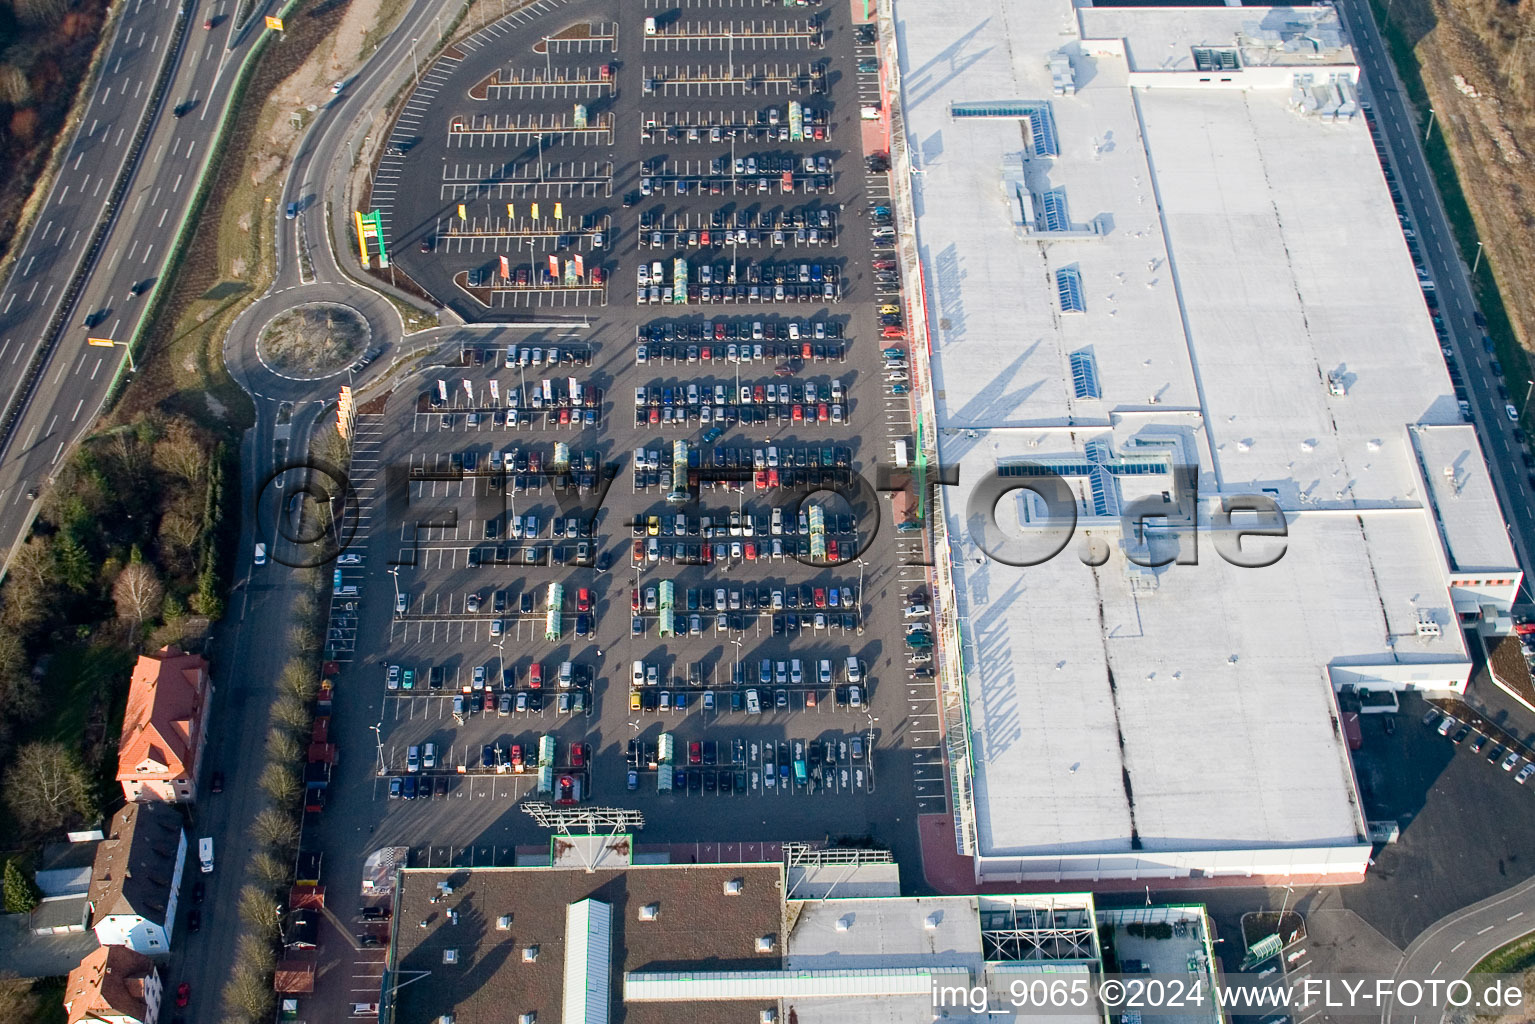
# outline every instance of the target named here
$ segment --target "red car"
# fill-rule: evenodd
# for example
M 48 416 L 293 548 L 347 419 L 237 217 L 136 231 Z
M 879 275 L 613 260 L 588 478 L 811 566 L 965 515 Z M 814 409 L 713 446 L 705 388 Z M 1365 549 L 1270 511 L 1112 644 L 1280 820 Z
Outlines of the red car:
M 714 339 L 718 341 L 723 341 L 726 337 L 726 326 L 724 322 L 715 322 L 713 326 Z
M 578 742 L 571 745 L 570 763 L 572 767 L 583 767 L 586 762 L 587 744 Z
M 701 754 L 701 741 L 694 740 L 689 743 L 689 750 L 688 752 L 689 764 L 694 765 L 701 764 L 702 759 Z
M 817 587 L 814 591 L 814 606 L 818 608 L 826 608 L 826 593 L 824 588 Z
M 817 407 L 817 412 L 818 420 L 823 423 L 828 422 L 830 418 L 829 405 L 826 403 L 819 403 Z
M 754 542 L 747 542 L 744 546 L 744 554 L 747 561 L 756 560 L 757 554 Z
M 660 409 L 652 406 L 649 411 L 649 422 L 654 425 L 660 421 Z
M 603 64 L 600 68 L 600 77 L 602 81 L 609 81 L 612 76 L 612 66 L 609 64 Z
M 801 405 L 797 404 L 792 406 L 792 421 L 797 423 L 803 421 L 803 409 Z
M 589 588 L 582 588 L 578 589 L 577 602 L 577 612 L 588 612 L 591 608 L 591 601 Z
M 755 487 L 759 490 L 767 487 L 767 474 L 765 470 L 757 470 L 755 473 Z
M 175 1005 L 179 1008 L 184 1008 L 189 1004 L 190 990 L 190 984 L 187 982 L 181 982 L 176 991 Z
M 710 244 L 710 232 L 707 230 L 703 230 L 700 234 L 700 244 L 706 246 Z
M 807 360 L 813 358 L 813 346 L 811 342 L 806 341 L 802 343 L 802 358 L 807 359 Z
M 542 664 L 535 662 L 530 666 L 529 673 L 529 685 L 530 689 L 541 689 L 543 676 L 542 671 Z
M 605 279 L 603 270 L 599 266 L 592 269 L 592 283 L 595 285 L 602 285 Z
M 900 339 L 905 337 L 905 333 L 902 328 L 891 326 L 885 326 L 881 332 L 881 337 L 889 339 Z
M 514 770 L 520 772 L 524 766 L 524 759 L 521 745 L 517 744 L 513 744 L 510 748 L 510 763 Z
M 631 592 L 631 608 L 633 612 L 639 612 L 640 608 L 640 591 L 638 587 L 634 587 Z M 635 541 L 635 556 L 636 560 L 643 558 L 643 542 Z

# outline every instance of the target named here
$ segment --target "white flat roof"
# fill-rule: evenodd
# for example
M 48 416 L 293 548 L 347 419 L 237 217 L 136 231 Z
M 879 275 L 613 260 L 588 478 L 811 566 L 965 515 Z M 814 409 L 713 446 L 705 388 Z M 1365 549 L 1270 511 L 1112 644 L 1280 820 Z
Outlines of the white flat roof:
M 786 970 L 829 970 L 850 967 L 910 967 L 918 965 L 965 966 L 979 973 L 984 966 L 976 897 L 932 897 L 816 900 L 791 904 L 791 926 L 783 963 Z
M 1042 566 L 1009 568 L 960 543 L 954 558 L 973 729 L 979 847 L 983 855 L 1130 852 L 1133 837 L 1144 851 L 1357 846 L 1361 819 L 1327 673 L 1329 664 L 1465 664 L 1466 655 L 1446 588 L 1439 534 L 1426 501 L 1408 424 L 1438 424 L 1474 447 L 1459 412 L 1365 122 L 1300 115 L 1283 68 L 1254 88 L 1131 84 L 1135 74 L 1213 43 L 1308 21 L 1322 38 L 1338 28 L 1331 8 L 1074 9 L 1067 0 L 981 0 L 964 6 L 896 3 L 902 99 L 929 313 L 940 462 L 961 467 L 960 486 L 943 488 L 950 537 L 965 535 L 965 503 L 976 482 L 1005 460 L 1083 460 L 1092 441 L 1118 459 L 1147 437 L 1173 436 L 1197 465 L 1204 528 L 1217 495 L 1266 494 L 1290 521 L 1285 557 L 1262 570 L 1230 566 L 1203 535 L 1199 563 L 1128 575 L 1117 519 L 1083 525 L 1110 545 L 1110 561 L 1093 570 L 1076 557 L 1077 542 Z M 1027 122 L 950 116 L 950 105 L 1002 101 L 1048 106 L 1059 155 L 1035 153 Z M 1497 557 L 1508 544 L 1489 488 L 1485 510 L 1471 496 L 1449 542 L 1467 557 Z M 1026 191 L 1063 190 L 1071 236 L 1026 234 L 1015 225 L 1019 154 Z M 1049 57 L 1068 53 L 1077 81 L 1074 95 L 1053 96 Z M 1083 312 L 1061 311 L 1056 270 L 1080 275 Z M 1120 501 L 1167 488 L 1166 478 L 1116 477 Z M 1073 354 L 1090 359 L 1101 397 L 1073 389 Z M 1094 515 L 1086 477 L 1074 477 L 1082 515 Z M 1353 61 L 1346 45 L 1326 55 L 1330 66 Z M 1418 636 L 1423 617 L 1443 625 L 1440 636 Z M 1016 528 L 1016 501 L 998 507 Z
M 1458 573 L 1494 571 L 1516 573 L 1517 564 L 1491 482 L 1488 467 L 1473 426 L 1468 423 L 1448 426 L 1416 426 L 1409 432 L 1432 498 L 1451 570 Z

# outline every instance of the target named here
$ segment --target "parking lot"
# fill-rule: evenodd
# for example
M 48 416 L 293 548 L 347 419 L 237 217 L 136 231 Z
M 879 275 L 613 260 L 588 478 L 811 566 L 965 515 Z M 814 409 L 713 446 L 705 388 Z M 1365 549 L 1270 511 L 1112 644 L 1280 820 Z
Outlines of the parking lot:
M 937 701 L 931 677 L 923 536 L 876 488 L 881 466 L 904 466 L 911 429 L 895 262 L 887 187 L 858 148 L 854 34 L 845 8 L 721 0 L 669 4 L 651 37 L 639 19 L 615 20 L 613 3 L 576 2 L 561 23 L 588 16 L 595 43 L 543 38 L 543 26 L 524 26 L 532 48 L 509 47 L 510 35 L 467 53 L 393 131 L 392 244 L 399 268 L 467 319 L 503 323 L 448 368 L 428 370 L 389 395 L 368 435 L 367 457 L 386 479 L 361 496 L 368 527 L 365 563 L 348 569 L 364 603 L 352 628 L 371 637 L 343 681 L 380 709 L 359 727 L 368 796 L 407 823 L 454 798 L 488 810 L 432 818 L 435 843 L 537 839 L 532 824 L 504 811 L 527 799 L 642 808 L 650 841 L 867 833 L 914 852 L 914 815 L 947 809 Z M 664 811 L 712 800 L 706 816 Z M 480 88 L 472 117 L 455 97 Z M 752 797 L 778 799 L 766 815 Z

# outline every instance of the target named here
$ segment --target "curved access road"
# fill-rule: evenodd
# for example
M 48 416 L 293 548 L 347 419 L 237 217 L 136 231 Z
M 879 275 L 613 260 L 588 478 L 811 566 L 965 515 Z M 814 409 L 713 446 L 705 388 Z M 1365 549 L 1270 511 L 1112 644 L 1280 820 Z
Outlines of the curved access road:
M 1441 979 L 1447 981 L 1465 978 L 1475 965 L 1492 952 L 1535 931 L 1535 875 L 1511 888 L 1447 915 L 1426 929 L 1410 943 L 1393 975 L 1394 979 Z M 1439 1024 L 1440 1010 L 1426 1007 L 1398 1008 L 1394 1000 L 1386 1003 L 1382 1011 L 1382 1024 Z

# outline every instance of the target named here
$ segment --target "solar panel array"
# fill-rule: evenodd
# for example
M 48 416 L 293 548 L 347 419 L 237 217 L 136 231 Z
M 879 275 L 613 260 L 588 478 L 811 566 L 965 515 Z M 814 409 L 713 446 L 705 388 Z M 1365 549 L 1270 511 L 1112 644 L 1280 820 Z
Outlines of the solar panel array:
M 1095 515 L 1102 517 L 1118 516 L 1120 508 L 1117 487 L 1109 466 L 1113 456 L 1107 446 L 1099 442 L 1088 442 L 1085 446 L 1085 453 L 1088 459 L 1093 465 L 1089 473 L 1089 479 L 1092 503 Z

